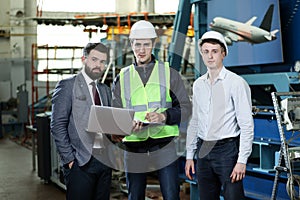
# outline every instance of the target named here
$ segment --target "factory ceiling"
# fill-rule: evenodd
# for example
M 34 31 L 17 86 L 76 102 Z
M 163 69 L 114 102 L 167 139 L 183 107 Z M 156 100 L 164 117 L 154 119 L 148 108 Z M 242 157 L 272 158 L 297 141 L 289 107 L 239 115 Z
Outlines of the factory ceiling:
M 76 26 L 78 25 L 103 27 L 103 25 L 112 26 L 130 26 L 137 21 L 145 19 L 150 21 L 156 26 L 162 27 L 163 26 L 169 27 L 173 26 L 173 24 L 175 17 L 175 13 L 162 14 L 140 13 L 118 14 L 113 13 L 99 14 L 82 14 L 74 13 L 72 17 L 71 12 L 66 15 L 61 14 L 59 15 L 56 13 L 47 12 L 45 15 L 32 18 L 37 24 L 56 25 L 64 26 L 65 25 L 72 25 Z

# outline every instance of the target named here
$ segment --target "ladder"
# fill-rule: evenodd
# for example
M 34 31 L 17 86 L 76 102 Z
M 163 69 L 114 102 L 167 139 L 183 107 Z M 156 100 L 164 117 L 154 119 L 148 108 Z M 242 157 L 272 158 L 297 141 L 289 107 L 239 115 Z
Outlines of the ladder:
M 276 172 L 272 191 L 271 200 L 275 200 L 276 199 L 278 183 L 279 177 L 282 172 L 286 172 L 288 180 L 287 187 L 288 188 L 294 188 L 294 178 L 293 171 L 291 167 L 291 159 L 289 153 L 289 148 L 288 143 L 286 140 L 285 131 L 284 133 L 282 118 L 282 113 L 281 106 L 279 106 L 278 101 L 278 97 L 287 96 L 300 96 L 300 92 L 272 92 L 271 94 L 273 103 L 279 131 L 281 144 L 279 155 L 278 163 L 276 167 L 275 168 Z M 288 192 L 290 197 L 292 200 L 297 199 L 299 199 L 299 197 L 295 197 L 295 193 L 293 192 Z M 284 162 L 281 160 L 284 159 Z

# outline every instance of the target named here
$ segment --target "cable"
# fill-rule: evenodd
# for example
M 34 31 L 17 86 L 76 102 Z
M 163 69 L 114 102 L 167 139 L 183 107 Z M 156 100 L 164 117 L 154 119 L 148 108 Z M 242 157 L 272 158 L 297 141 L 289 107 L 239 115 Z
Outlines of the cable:
M 286 186 L 286 190 L 291 200 L 300 200 L 300 177 L 299 175 L 295 175 L 291 174 L 290 175 L 287 181 Z M 299 189 L 299 191 L 296 191 L 295 186 L 295 184 L 298 185 Z

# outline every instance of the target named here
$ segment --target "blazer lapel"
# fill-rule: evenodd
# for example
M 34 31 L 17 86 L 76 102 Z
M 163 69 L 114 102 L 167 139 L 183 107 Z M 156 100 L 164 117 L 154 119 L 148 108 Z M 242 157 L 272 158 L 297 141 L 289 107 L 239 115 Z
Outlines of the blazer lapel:
M 77 85 L 75 85 L 79 90 L 79 94 L 86 97 L 87 105 L 88 106 L 92 105 L 93 103 L 93 102 L 90 95 L 88 86 L 81 72 L 80 72 L 77 77 Z

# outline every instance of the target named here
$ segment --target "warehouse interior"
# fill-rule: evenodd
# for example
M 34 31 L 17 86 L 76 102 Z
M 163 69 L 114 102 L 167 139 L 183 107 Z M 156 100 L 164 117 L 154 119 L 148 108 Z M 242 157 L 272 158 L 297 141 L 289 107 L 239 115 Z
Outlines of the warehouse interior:
M 195 44 L 205 31 L 216 28 L 217 16 L 234 20 L 233 24 L 251 25 L 261 29 L 270 9 L 271 16 L 270 29 L 264 36 L 263 42 L 256 42 L 254 38 L 232 37 L 229 29 L 224 30 L 229 49 L 229 54 L 225 60 L 225 66 L 230 70 L 242 76 L 250 86 L 252 96 L 254 127 L 254 139 L 252 153 L 247 164 L 247 172 L 244 180 L 245 194 L 248 199 L 299 199 L 300 167 L 300 141 L 299 137 L 300 123 L 300 36 L 300 14 L 299 10 L 300 0 L 248 0 L 242 3 L 236 0 L 230 0 L 227 4 L 219 0 L 90 0 L 74 2 L 70 0 L 1 0 L 0 5 L 0 132 L 0 199 L 65 199 L 65 187 L 60 164 L 49 130 L 49 121 L 51 114 L 51 96 L 58 81 L 76 74 L 82 67 L 81 59 L 83 47 L 89 42 L 102 42 L 110 48 L 110 55 L 108 67 L 101 81 L 109 86 L 122 68 L 131 64 L 134 59 L 128 39 L 130 28 L 135 21 L 148 20 L 154 25 L 159 36 L 153 54 L 161 60 L 169 62 L 171 67 L 180 72 L 188 93 L 192 97 L 192 85 L 196 78 L 205 73 L 206 69 Z M 197 200 L 197 182 L 188 180 L 184 174 L 184 164 L 185 138 L 178 138 L 177 143 L 178 152 L 181 152 L 180 161 L 181 199 Z M 123 172 L 114 171 L 111 195 L 111 199 L 127 199 Z M 159 189 L 159 184 L 150 178 L 145 199 L 162 199 Z M 224 31 L 220 26 L 218 31 Z

